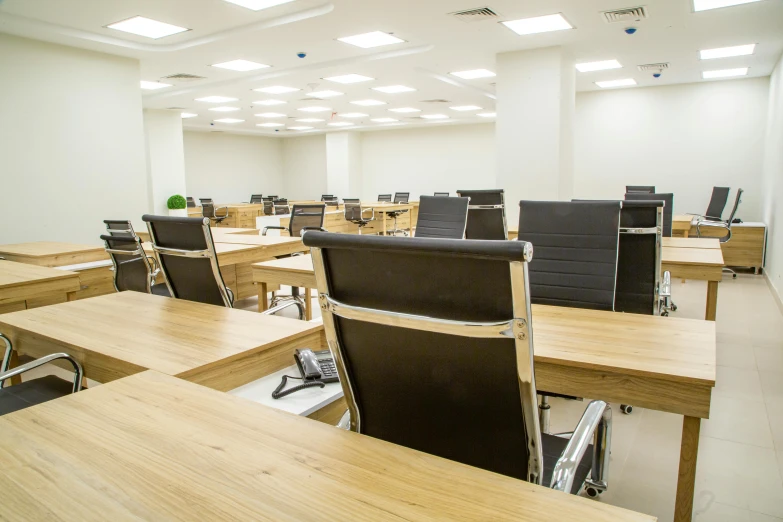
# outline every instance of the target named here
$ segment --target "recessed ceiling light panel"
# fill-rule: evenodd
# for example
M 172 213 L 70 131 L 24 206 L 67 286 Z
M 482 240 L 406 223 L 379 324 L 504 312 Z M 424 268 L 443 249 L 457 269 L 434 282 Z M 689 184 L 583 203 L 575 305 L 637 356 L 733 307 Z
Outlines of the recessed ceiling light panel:
M 223 119 L 218 119 L 214 120 L 214 122 L 225 123 L 231 123 L 231 124 L 244 122 L 246 120 L 231 118 L 221 118 Z
M 295 0 L 224 0 L 230 3 L 238 5 L 252 10 L 257 11 L 288 3 Z
M 743 45 L 703 50 L 700 51 L 700 58 L 704 60 L 739 56 L 752 55 L 754 52 L 756 44 Z
M 714 79 L 735 77 L 747 75 L 748 71 L 747 67 L 742 68 L 738 68 L 718 70 L 704 71 L 702 72 L 703 79 Z
M 694 12 L 702 11 L 751 3 L 756 2 L 761 0 L 693 0 Z
M 496 117 L 496 112 L 487 112 L 485 113 L 478 113 L 477 116 L 485 118 L 491 118 Z
M 348 118 L 362 118 L 367 117 L 370 115 L 363 113 L 339 113 L 338 115 L 339 117 Z
M 389 109 L 390 112 L 401 113 L 410 113 L 421 112 L 420 110 L 415 108 L 409 107 L 404 107 L 400 108 L 395 108 Z
M 608 60 L 576 64 L 575 67 L 580 72 L 589 72 L 622 68 L 622 65 L 618 61 L 613 59 L 614 60 Z
M 282 118 L 286 117 L 286 114 L 271 112 L 266 112 L 268 113 L 263 113 L 257 114 L 254 116 L 265 118 Z
M 156 90 L 172 86 L 171 84 L 159 82 L 146 81 L 142 80 L 140 84 L 141 89 L 148 90 Z
M 376 87 L 372 88 L 373 90 L 384 93 L 389 94 L 394 94 L 417 91 L 416 89 L 402 85 L 390 85 L 392 86 Z
M 239 107 L 225 106 L 220 106 L 216 107 L 212 107 L 207 110 L 221 112 L 233 112 L 238 111 L 241 109 Z
M 387 117 L 383 117 L 381 118 L 377 118 L 370 120 L 377 123 L 390 123 L 396 122 L 400 121 L 394 118 Z
M 549 15 L 503 22 L 501 23 L 519 35 L 525 35 L 572 29 L 573 27 L 560 13 Z
M 199 114 L 191 113 L 184 112 L 180 114 L 182 119 L 186 119 L 195 117 L 199 116 L 197 115 Z
M 312 130 L 313 128 L 314 127 L 306 126 L 293 126 L 291 127 L 287 127 L 287 129 L 292 130 L 299 131 Z
M 442 114 L 424 114 L 426 115 L 421 115 L 421 118 L 431 120 L 440 120 L 449 119 L 449 116 Z
M 323 78 L 326 80 L 338 83 L 345 84 L 350 84 L 363 82 L 375 80 L 373 78 L 357 74 L 349 74 L 347 75 L 343 75 L 331 77 Z
M 313 123 L 322 122 L 326 121 L 324 119 L 314 118 L 300 118 L 302 119 L 298 119 L 294 120 L 297 122 L 304 123 Z
M 351 101 L 350 103 L 355 105 L 364 106 L 375 106 L 384 105 L 387 103 L 382 101 L 371 99 L 367 99 L 365 100 L 361 100 Z
M 299 111 L 316 113 L 319 112 L 327 112 L 332 111 L 332 109 L 328 107 L 316 106 L 308 106 L 306 107 L 302 107 L 298 109 Z
M 475 69 L 477 70 L 472 70 L 453 72 L 449 73 L 452 75 L 464 79 L 476 79 L 496 76 L 496 73 L 493 72 L 486 69 Z
M 478 106 L 472 105 L 468 105 L 464 106 L 460 106 L 450 107 L 451 110 L 462 112 L 469 111 L 481 110 L 482 108 Z
M 599 81 L 595 82 L 599 87 L 604 88 L 622 87 L 629 86 L 633 86 L 638 84 L 632 77 L 627 79 L 622 79 L 606 81 Z
M 338 38 L 339 41 L 363 48 L 371 48 L 393 44 L 404 43 L 405 41 L 390 34 L 379 31 L 376 31 L 353 36 L 350 37 Z
M 320 98 L 329 98 L 336 97 L 344 95 L 344 93 L 336 91 L 328 90 L 321 91 L 317 91 L 308 93 L 306 95 L 311 97 Z
M 280 100 L 272 99 L 269 99 L 265 100 L 254 101 L 253 105 L 270 106 L 286 104 L 287 102 Z
M 230 61 L 211 65 L 213 67 L 236 71 L 244 72 L 271 67 L 268 65 L 240 59 Z
M 284 123 L 270 122 L 266 122 L 264 123 L 256 124 L 256 126 L 261 127 L 269 128 L 284 127 L 285 125 Z
M 187 31 L 189 29 L 139 16 L 108 25 L 107 27 L 121 31 L 153 39 L 157 39 Z
M 238 100 L 237 98 L 220 96 L 209 96 L 195 99 L 195 101 L 211 103 L 222 103 L 234 101 Z
M 295 92 L 299 91 L 301 89 L 291 87 L 283 86 L 271 86 L 257 89 L 253 89 L 257 92 L 260 92 L 268 94 L 275 94 L 275 95 L 288 93 Z

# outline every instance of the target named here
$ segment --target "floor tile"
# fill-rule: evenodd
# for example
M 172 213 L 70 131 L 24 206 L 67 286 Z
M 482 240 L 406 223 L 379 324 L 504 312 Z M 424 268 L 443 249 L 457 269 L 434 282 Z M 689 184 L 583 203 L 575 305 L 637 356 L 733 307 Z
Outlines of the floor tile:
M 783 372 L 779 372 L 763 370 L 759 370 L 758 374 L 762 385 L 763 395 L 765 399 L 783 399 Z
M 767 406 L 762 402 L 757 402 L 740 399 L 735 399 L 717 395 L 713 397 L 710 409 L 710 419 L 702 421 L 702 435 L 736 442 L 774 449 L 773 439 L 767 414 Z
M 694 522 L 781 522 L 783 519 L 762 514 L 716 502 L 710 502 L 706 507 L 694 509 Z
M 718 343 L 717 348 L 717 365 L 726 366 L 743 369 L 753 370 L 757 369 L 757 363 L 753 346 L 749 345 L 722 343 Z
M 716 369 L 716 385 L 713 391 L 713 396 L 719 395 L 725 397 L 752 401 L 763 402 L 764 397 L 762 393 L 762 387 L 758 370 L 750 370 L 724 366 L 718 366 Z
M 767 371 L 771 371 L 783 373 L 783 347 L 759 346 L 753 346 L 753 352 L 756 363 L 759 370 Z

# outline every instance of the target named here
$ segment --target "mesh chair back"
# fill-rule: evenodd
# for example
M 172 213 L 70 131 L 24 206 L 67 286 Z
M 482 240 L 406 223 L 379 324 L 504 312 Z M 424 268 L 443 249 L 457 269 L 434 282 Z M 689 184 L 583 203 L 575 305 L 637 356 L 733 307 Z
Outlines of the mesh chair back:
M 273 201 L 274 210 L 273 214 L 280 215 L 290 214 L 291 211 L 287 199 L 277 199 Z
M 415 235 L 415 237 L 422 238 L 464 239 L 468 212 L 469 198 L 450 198 L 427 196 L 420 196 L 419 215 Z
M 400 193 L 395 193 L 393 200 L 394 203 L 408 203 L 410 194 L 409 192 L 398 192 Z
M 254 194 L 256 195 L 251 195 L 250 203 L 253 204 L 262 204 L 264 199 L 262 194 Z
M 311 247 L 326 331 L 351 414 L 351 430 L 377 438 L 517 478 L 540 483 L 541 437 L 538 423 L 532 355 L 532 330 L 528 330 L 531 304 L 525 300 L 526 262 L 533 250 L 523 242 L 489 242 L 349 235 L 308 232 L 302 240 Z M 499 333 L 501 329 L 523 325 L 526 330 L 509 337 Z M 478 325 L 472 336 L 467 334 L 466 324 Z M 497 323 L 492 335 L 482 323 Z M 466 293 L 464 284 L 481 280 Z
M 655 193 L 655 186 L 626 186 L 626 193 L 641 193 L 650 194 Z
M 193 197 L 188 197 L 186 198 L 187 206 L 188 208 L 192 208 L 196 207 L 196 205 Z
M 447 192 L 435 192 L 434 195 L 436 197 L 449 197 L 450 194 Z
M 232 307 L 232 302 L 220 271 L 208 219 L 202 218 L 185 218 L 149 215 L 141 217 L 147 224 L 154 251 L 172 297 L 221 306 Z
M 302 205 L 294 204 L 289 224 L 289 233 L 291 237 L 301 237 L 302 229 L 319 229 L 323 228 L 325 205 L 320 204 Z
M 101 235 L 100 238 L 104 241 L 105 247 L 111 258 L 114 268 L 114 283 L 116 291 L 133 291 L 149 293 L 151 284 L 152 268 L 142 247 L 140 239 L 136 236 Z
M 620 202 L 601 201 L 550 202 L 544 201 L 520 201 L 519 239 L 534 244 L 535 258 L 529 266 L 531 299 L 533 303 L 607 310 L 613 310 L 617 267 Z
M 716 187 L 713 188 L 712 195 L 706 212 L 705 217 L 715 220 L 722 221 L 722 213 L 725 208 L 730 190 L 730 187 Z
M 391 202 L 392 200 L 392 195 L 390 194 L 382 194 L 378 196 L 378 202 Z
M 624 196 L 626 201 L 664 201 L 663 214 L 662 237 L 672 237 L 673 203 L 673 193 L 668 193 L 646 194 L 640 193 L 628 193 Z
M 665 203 L 663 199 L 654 200 L 628 200 L 623 202 L 620 217 L 620 229 L 615 299 L 615 311 L 621 312 L 645 314 L 654 314 L 658 312 L 661 265 L 661 232 Z M 635 196 L 661 196 L 661 194 L 628 194 Z
M 503 190 L 457 190 L 458 196 L 470 198 L 465 238 L 469 239 L 504 240 L 508 238 L 507 231 Z
M 104 220 L 108 234 L 111 236 L 120 237 L 128 237 L 132 238 L 136 236 L 134 229 L 130 221 L 126 220 Z

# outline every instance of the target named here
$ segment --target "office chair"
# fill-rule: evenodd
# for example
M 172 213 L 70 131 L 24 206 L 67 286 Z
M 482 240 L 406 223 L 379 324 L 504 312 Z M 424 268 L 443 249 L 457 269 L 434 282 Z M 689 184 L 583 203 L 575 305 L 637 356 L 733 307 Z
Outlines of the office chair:
M 690 214 L 697 216 L 698 219 L 702 221 L 722 221 L 722 214 L 727 202 L 730 189 L 729 187 L 721 187 L 715 186 L 713 190 L 707 210 L 704 214 Z
M 12 369 L 9 369 L 13 347 L 11 341 L 4 335 L 0 335 L 5 344 L 5 350 L 0 369 L 0 416 L 17 411 L 74 393 L 81 391 L 83 375 L 83 369 L 78 361 L 66 353 L 54 353 L 29 362 Z M 74 372 L 73 383 L 54 375 L 50 375 L 29 380 L 9 387 L 4 386 L 7 380 L 57 360 L 66 360 L 73 366 Z
M 470 201 L 465 235 L 466 239 L 503 240 L 508 240 L 504 199 L 504 190 L 457 190 L 458 197 L 467 197 Z
M 129 291 L 134 291 L 170 297 L 169 289 L 163 284 L 156 284 L 156 278 L 160 270 L 154 257 L 148 257 L 142 246 L 142 240 L 135 234 L 131 237 L 127 237 L 112 235 L 101 235 L 100 237 L 104 242 L 106 251 L 110 256 L 112 262 L 114 274 L 113 281 L 116 292 Z
M 264 198 L 263 201 L 263 211 L 264 215 L 274 215 L 274 201 L 270 198 Z
M 287 215 L 291 213 L 291 210 L 287 199 L 282 198 L 281 199 L 277 199 L 273 200 L 274 212 L 275 215 Z
M 390 194 L 382 194 L 378 196 L 378 202 L 391 202 L 392 200 L 392 195 Z
M 108 234 L 113 237 L 120 237 L 131 238 L 136 237 L 132 224 L 129 220 L 103 220 Z
M 626 193 L 633 193 L 654 194 L 655 192 L 655 186 L 626 186 Z
M 326 206 L 330 207 L 334 207 L 338 208 L 339 206 L 339 199 L 335 197 L 334 198 L 323 200 L 323 202 Z
M 212 198 L 199 198 L 201 205 L 204 205 L 205 203 L 212 204 L 214 203 Z
M 186 200 L 187 204 L 187 208 L 194 208 L 198 205 L 196 205 L 193 197 L 187 197 Z
M 409 231 L 403 230 L 398 228 L 397 218 L 408 212 L 407 208 L 406 210 L 399 210 L 385 213 L 387 216 L 393 218 L 394 223 L 392 231 L 388 231 L 386 232 L 396 236 L 398 232 L 402 232 L 405 236 L 409 235 Z M 398 204 L 407 204 L 409 200 L 410 192 L 400 192 L 394 194 L 393 203 Z
M 357 225 L 358 225 L 359 234 L 361 235 L 363 227 L 367 226 L 371 222 L 375 220 L 375 216 L 374 209 L 371 208 L 363 209 L 359 199 L 344 199 L 344 216 L 345 220 Z M 371 212 L 371 217 L 365 217 L 365 212 Z
M 727 221 L 717 221 L 709 219 L 710 218 L 697 220 L 696 225 L 698 237 L 701 237 L 701 228 L 704 227 L 724 228 L 727 234 L 719 238 L 719 242 L 722 244 L 730 241 L 732 236 L 731 228 L 743 194 L 744 190 L 740 188 L 737 193 L 730 217 Z M 736 279 L 737 275 L 733 269 L 724 266 L 723 272 L 727 272 L 732 274 L 732 277 Z
M 419 217 L 414 237 L 423 238 L 464 239 L 470 198 L 462 198 L 458 197 L 452 198 L 428 196 L 420 196 Z
M 228 216 L 228 207 L 215 207 L 213 203 L 209 199 L 209 202 L 205 202 L 205 200 L 202 200 L 202 215 L 204 218 L 208 218 L 214 221 L 216 225 L 222 223 Z M 222 214 L 218 213 L 218 210 L 223 210 L 224 212 Z
M 307 232 L 302 241 L 311 248 L 326 336 L 332 351 L 349 411 L 339 423 L 352 431 L 568 493 L 577 493 L 585 482 L 594 494 L 607 488 L 604 472 L 608 466 L 611 432 L 611 408 L 603 401 L 591 401 L 570 440 L 542 433 L 536 415 L 533 320 L 527 285 L 527 266 L 532 257 L 532 246 L 524 242 L 495 242 L 418 238 L 407 239 Z M 483 283 L 467 293 L 459 282 L 479 280 Z
M 436 197 L 449 197 L 450 193 L 448 192 L 435 192 L 434 195 Z
M 328 200 L 332 200 L 337 199 L 335 196 L 330 194 L 325 194 L 327 195 L 322 195 L 321 200 L 323 202 Z
M 253 204 L 262 204 L 264 199 L 262 194 L 253 194 L 255 195 L 251 195 L 250 203 Z

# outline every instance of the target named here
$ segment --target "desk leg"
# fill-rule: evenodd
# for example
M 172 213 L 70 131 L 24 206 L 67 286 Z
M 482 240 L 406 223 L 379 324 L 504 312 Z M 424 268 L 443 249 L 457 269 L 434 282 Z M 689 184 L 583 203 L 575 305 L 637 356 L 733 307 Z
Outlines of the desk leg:
M 267 283 L 263 282 L 257 284 L 259 289 L 258 294 L 258 312 L 265 312 L 268 308 L 268 304 Z
M 689 230 L 684 230 L 683 232 L 683 236 L 684 238 L 688 238 L 689 236 Z
M 386 214 L 382 212 L 381 214 L 382 218 L 382 235 L 385 236 L 387 235 L 387 228 L 386 224 L 387 216 Z
M 717 308 L 718 288 L 718 281 L 708 281 L 706 307 L 705 319 L 711 321 L 715 321 L 716 319 Z
M 11 352 L 9 363 L 9 369 L 16 368 L 19 364 L 18 353 L 14 348 Z M 18 385 L 22 383 L 21 374 L 11 378 L 10 381 L 11 385 Z
M 700 418 L 685 416 L 683 420 L 683 427 L 675 507 L 674 522 L 690 522 L 692 518 L 694 496 L 695 492 L 695 481 L 700 425 Z
M 77 292 L 69 292 L 66 294 L 66 298 L 67 302 L 73 301 L 77 300 L 76 293 Z
M 304 291 L 305 305 L 305 320 L 308 321 L 312 320 L 312 306 L 311 289 L 305 287 Z

